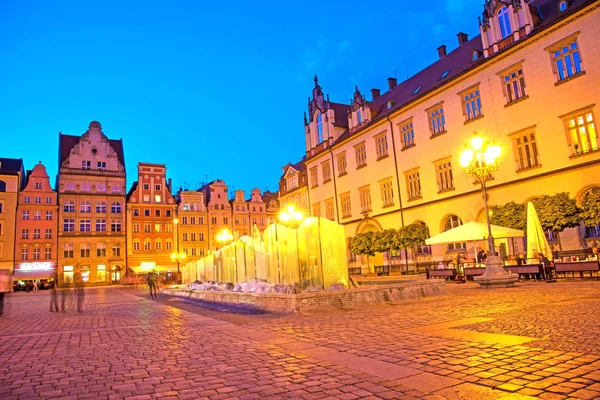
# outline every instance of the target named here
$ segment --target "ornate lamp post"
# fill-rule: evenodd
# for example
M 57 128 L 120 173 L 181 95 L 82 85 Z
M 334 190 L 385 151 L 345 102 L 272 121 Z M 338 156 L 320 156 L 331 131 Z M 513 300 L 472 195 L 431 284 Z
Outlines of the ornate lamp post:
M 509 273 L 504 270 L 502 258 L 495 251 L 494 240 L 492 234 L 488 206 L 486 182 L 490 179 L 493 172 L 498 170 L 499 158 L 501 154 L 501 147 L 493 141 L 487 140 L 475 132 L 463 149 L 460 156 L 460 163 L 468 176 L 476 178 L 482 187 L 488 233 L 488 243 L 490 255 L 486 263 L 486 270 L 484 274 L 474 279 L 484 287 L 507 287 L 514 286 L 514 282 L 518 281 L 518 274 L 513 274 Z
M 232 233 L 226 228 L 223 229 L 223 230 L 219 232 L 216 236 L 217 241 L 218 241 L 224 245 L 228 244 L 229 242 L 233 241 L 234 238 Z M 236 283 L 238 283 L 237 258 L 237 249 L 234 241 L 234 243 L 235 273 L 235 277 Z
M 300 281 L 302 281 L 301 266 L 300 260 L 299 245 L 298 232 L 298 228 L 304 219 L 303 213 L 299 211 L 296 211 L 294 205 L 290 205 L 287 207 L 287 211 L 280 212 L 279 216 L 279 220 L 286 226 L 290 228 L 295 230 L 296 240 L 297 256 L 297 260 L 298 272 Z
M 171 260 L 177 263 L 177 283 L 181 285 L 180 263 L 185 259 L 186 255 L 184 252 L 179 253 L 179 245 L 180 243 L 178 225 L 179 221 L 176 217 L 173 221 L 175 227 L 176 243 L 176 252 L 171 253 Z

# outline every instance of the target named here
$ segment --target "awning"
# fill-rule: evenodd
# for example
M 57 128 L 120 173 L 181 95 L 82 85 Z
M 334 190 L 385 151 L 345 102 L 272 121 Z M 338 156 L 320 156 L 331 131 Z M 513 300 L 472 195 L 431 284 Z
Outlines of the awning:
M 427 245 L 463 242 L 486 240 L 489 232 L 486 224 L 472 221 L 434 236 L 425 241 Z M 496 239 L 514 237 L 524 237 L 524 231 L 499 226 L 495 225 L 491 225 L 492 236 Z
M 13 280 L 24 280 L 47 279 L 54 279 L 55 275 L 55 270 L 40 270 L 26 271 L 16 270 L 13 275 Z

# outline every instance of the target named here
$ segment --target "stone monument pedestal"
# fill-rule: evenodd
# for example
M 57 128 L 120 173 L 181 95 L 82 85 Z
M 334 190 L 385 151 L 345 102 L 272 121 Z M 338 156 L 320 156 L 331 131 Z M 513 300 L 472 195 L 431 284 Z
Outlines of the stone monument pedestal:
M 519 274 L 509 273 L 504 269 L 503 262 L 500 256 L 494 255 L 487 258 L 486 263 L 486 269 L 483 275 L 475 277 L 473 278 L 483 288 L 512 287 L 514 287 L 514 283 L 519 279 Z

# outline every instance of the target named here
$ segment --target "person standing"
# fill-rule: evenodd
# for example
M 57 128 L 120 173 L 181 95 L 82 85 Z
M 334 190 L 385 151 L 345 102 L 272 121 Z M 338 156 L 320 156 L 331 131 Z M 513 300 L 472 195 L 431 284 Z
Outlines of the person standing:
M 51 291 L 50 306 L 49 311 L 52 312 L 58 312 L 58 304 L 57 293 L 58 277 L 56 272 L 55 271 L 53 286 L 52 284 Z
M 0 270 L 0 318 L 3 314 L 5 294 L 12 291 L 12 275 L 10 270 Z
M 149 288 L 150 296 L 152 298 L 156 298 L 157 296 L 157 290 L 158 278 L 155 272 L 151 271 L 148 275 L 147 280 Z
M 84 282 L 82 276 L 80 272 L 76 272 L 78 273 L 75 273 L 75 288 L 77 300 L 77 313 L 82 313 L 83 311 L 84 293 Z

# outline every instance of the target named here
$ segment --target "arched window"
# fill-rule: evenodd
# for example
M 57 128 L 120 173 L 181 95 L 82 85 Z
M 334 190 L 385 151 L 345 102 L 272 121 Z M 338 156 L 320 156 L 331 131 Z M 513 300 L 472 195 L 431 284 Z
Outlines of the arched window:
M 100 202 L 96 204 L 96 213 L 106 213 L 107 207 L 106 208 L 106 203 L 102 202 Z
M 359 108 L 357 112 L 358 124 L 360 125 L 362 122 L 362 113 L 360 109 Z
M 113 202 L 111 206 L 111 213 L 121 213 L 121 203 L 119 202 Z
M 509 16 L 509 11 L 507 7 L 504 7 L 498 11 L 498 20 L 502 37 L 503 39 L 512 33 Z
M 474 61 L 478 60 L 479 56 L 479 53 L 476 51 L 474 51 L 472 55 L 472 60 Z
M 318 112 L 316 121 L 317 129 L 317 143 L 320 144 L 323 142 L 323 135 L 322 116 L 320 112 L 319 114 Z
M 91 211 L 91 203 L 88 201 L 82 201 L 80 204 L 80 212 L 85 213 L 90 213 Z
M 75 206 L 73 201 L 67 200 L 69 201 L 65 201 L 63 207 L 64 212 L 75 212 Z
M 559 5 L 559 11 L 562 12 L 566 10 L 568 6 L 568 5 L 567 1 L 561 1 Z
M 457 227 L 463 224 L 461 219 L 455 215 L 451 215 L 447 217 L 444 226 L 444 232 Z M 466 249 L 466 243 L 451 243 L 447 245 L 447 251 L 454 251 Z
M 183 207 L 184 212 L 185 211 L 188 211 L 189 209 L 189 204 L 187 203 L 185 203 Z
M 6 192 L 6 185 L 5 181 L 0 180 L 0 192 Z

